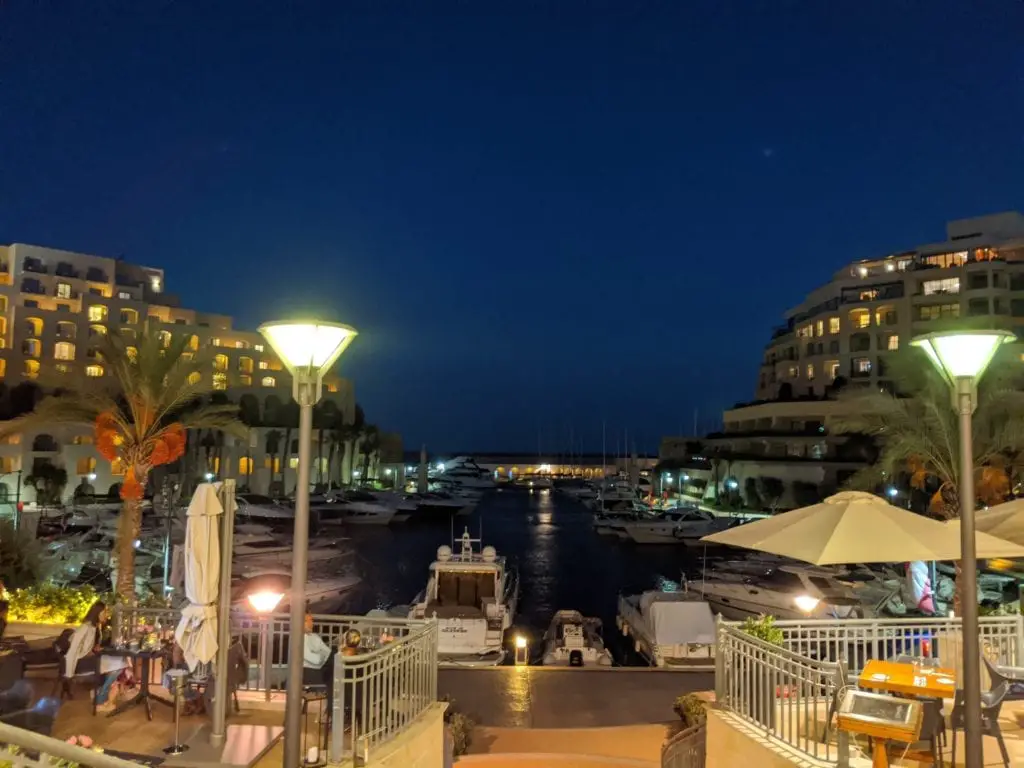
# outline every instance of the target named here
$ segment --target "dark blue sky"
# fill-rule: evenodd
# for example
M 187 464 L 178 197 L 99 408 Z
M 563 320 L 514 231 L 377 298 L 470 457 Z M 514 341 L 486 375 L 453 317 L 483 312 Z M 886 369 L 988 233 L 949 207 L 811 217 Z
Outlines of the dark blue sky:
M 126 258 L 168 269 L 168 286 L 189 306 L 232 314 L 246 327 L 295 307 L 316 308 L 363 331 L 342 364 L 371 420 L 435 451 L 507 449 L 565 448 L 570 430 L 600 450 L 601 423 L 652 450 L 661 434 L 692 430 L 695 407 L 706 429 L 725 406 L 751 397 L 763 343 L 785 309 L 846 262 L 941 238 L 945 219 L 1024 207 L 1024 2 L 636 2 L 443 2 L 439 0 L 332 2 L 57 2 L 10 0 L 0 5 L 0 242 L 25 242 Z

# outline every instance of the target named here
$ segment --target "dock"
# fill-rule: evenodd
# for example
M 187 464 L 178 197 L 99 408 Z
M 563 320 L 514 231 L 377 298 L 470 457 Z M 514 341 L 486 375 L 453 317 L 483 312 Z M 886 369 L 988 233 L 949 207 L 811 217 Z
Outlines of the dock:
M 522 666 L 481 669 L 443 669 L 439 671 L 438 696 L 450 698 L 456 710 L 473 718 L 477 725 L 506 728 L 586 728 L 663 723 L 677 718 L 672 709 L 675 699 L 685 693 L 714 689 L 714 673 L 695 672 L 683 675 L 670 671 L 625 667 L 588 669 Z

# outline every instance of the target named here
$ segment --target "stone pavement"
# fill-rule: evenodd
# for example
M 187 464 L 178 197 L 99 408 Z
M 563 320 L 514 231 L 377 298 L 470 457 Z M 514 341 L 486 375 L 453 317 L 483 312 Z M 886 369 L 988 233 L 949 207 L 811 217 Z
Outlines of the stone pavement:
M 671 707 L 675 698 L 684 693 L 714 689 L 713 674 L 668 672 L 642 668 L 580 669 L 533 667 L 523 666 L 480 669 L 444 669 L 439 672 L 438 694 L 453 701 L 456 710 L 472 717 L 479 725 L 506 728 L 585 728 L 660 723 L 676 719 Z

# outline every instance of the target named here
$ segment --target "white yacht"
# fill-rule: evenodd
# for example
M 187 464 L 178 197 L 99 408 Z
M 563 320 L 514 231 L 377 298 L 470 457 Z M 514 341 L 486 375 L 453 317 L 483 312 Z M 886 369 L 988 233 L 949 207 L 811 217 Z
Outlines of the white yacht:
M 667 511 L 657 516 L 628 521 L 623 524 L 626 535 L 634 542 L 640 544 L 694 544 L 703 537 L 721 531 L 739 524 L 743 520 L 727 517 L 717 517 L 711 513 L 694 507 L 682 507 Z
M 315 514 L 320 525 L 388 525 L 396 515 L 395 509 L 380 501 L 369 493 L 358 490 L 336 491 L 328 495 L 318 495 L 310 499 L 310 512 Z
M 561 610 L 556 612 L 548 629 L 544 636 L 544 648 L 543 665 L 579 667 L 588 666 L 611 666 L 613 662 L 611 654 L 605 647 L 601 633 L 601 620 L 585 617 L 577 610 Z
M 252 533 L 240 533 L 236 531 L 233 542 L 233 573 L 237 576 L 248 576 L 275 569 L 287 569 L 291 567 L 293 547 L 290 542 L 285 542 L 270 534 Z M 308 548 L 308 562 L 312 565 L 344 557 L 351 551 L 339 542 L 340 541 L 311 541 Z
M 415 600 L 408 617 L 415 619 L 437 618 L 438 624 L 438 654 L 440 663 L 455 666 L 493 666 L 501 663 L 506 655 L 503 640 L 505 631 L 511 626 L 518 600 L 518 581 L 515 573 L 490 545 L 477 552 L 472 547 L 480 542 L 471 538 L 467 528 L 461 538 L 457 554 L 448 546 L 439 547 L 436 561 L 432 563 L 426 588 Z
M 832 571 L 812 566 L 799 565 L 753 566 L 745 572 L 715 571 L 712 577 L 691 585 L 725 619 L 743 620 L 750 616 L 771 615 L 778 619 L 799 619 L 870 618 L 875 614 L 874 595 L 839 580 Z
M 245 494 L 236 494 L 236 518 L 245 521 L 289 521 L 294 519 L 294 509 L 280 504 L 268 496 L 247 493 Z
M 485 490 L 492 489 L 496 485 L 493 472 L 481 467 L 469 456 L 458 456 L 439 465 L 437 470 L 430 474 L 430 481 L 435 482 L 440 482 L 459 488 Z
M 697 595 L 687 592 L 668 592 L 652 590 L 633 596 L 620 596 L 618 602 L 617 623 L 624 636 L 632 636 L 635 650 L 653 666 L 688 671 L 705 671 L 713 668 L 716 640 L 714 621 L 710 606 Z
M 597 492 L 592 483 L 583 480 L 573 479 L 557 484 L 555 489 L 559 492 L 569 497 L 580 501 L 584 501 L 596 498 Z

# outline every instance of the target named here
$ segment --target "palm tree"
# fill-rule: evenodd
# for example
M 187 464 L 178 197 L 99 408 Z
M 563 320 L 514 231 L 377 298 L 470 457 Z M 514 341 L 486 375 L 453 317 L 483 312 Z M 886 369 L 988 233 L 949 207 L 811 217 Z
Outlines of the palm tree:
M 278 457 L 282 435 L 280 431 L 275 429 L 268 432 L 265 437 L 265 450 L 266 454 L 271 460 L 271 484 L 276 483 L 277 471 L 274 466 L 274 459 Z M 277 469 L 280 469 L 279 459 Z
M 117 544 L 117 593 L 126 596 L 134 595 L 134 542 L 140 531 L 142 497 L 152 467 L 176 461 L 184 452 L 187 430 L 202 428 L 233 431 L 237 429 L 236 406 L 204 404 L 201 397 L 209 390 L 202 378 L 194 377 L 203 364 L 183 356 L 188 342 L 186 335 L 174 339 L 166 346 L 157 334 L 146 328 L 137 339 L 128 340 L 113 332 L 97 339 L 98 349 L 109 376 L 85 379 L 41 400 L 31 412 L 0 425 L 0 437 L 58 424 L 88 425 L 94 427 L 96 448 L 109 462 L 119 461 L 125 472 L 120 494 L 123 501 Z
M 373 425 L 368 425 L 363 429 L 362 436 L 363 468 L 361 476 L 364 481 L 370 480 L 370 468 L 373 455 L 380 446 L 379 429 Z
M 848 483 L 850 488 L 875 490 L 902 474 L 908 474 L 911 488 L 929 493 L 929 512 L 936 517 L 948 520 L 959 516 L 959 463 L 960 447 L 958 417 L 951 404 L 950 387 L 915 349 L 892 362 L 891 367 L 898 395 L 870 388 L 846 390 L 837 399 L 849 406 L 829 424 L 831 432 L 837 434 L 864 435 L 875 438 L 878 448 L 877 461 L 853 476 Z M 972 430 L 976 500 L 987 505 L 1003 501 L 1010 491 L 1009 472 L 1011 457 L 1024 448 L 1024 394 L 1015 387 L 1017 376 L 1011 367 L 995 365 L 981 382 Z M 959 613 L 961 595 L 957 589 L 955 608 Z M 958 577 L 962 565 L 958 562 L 956 566 Z

